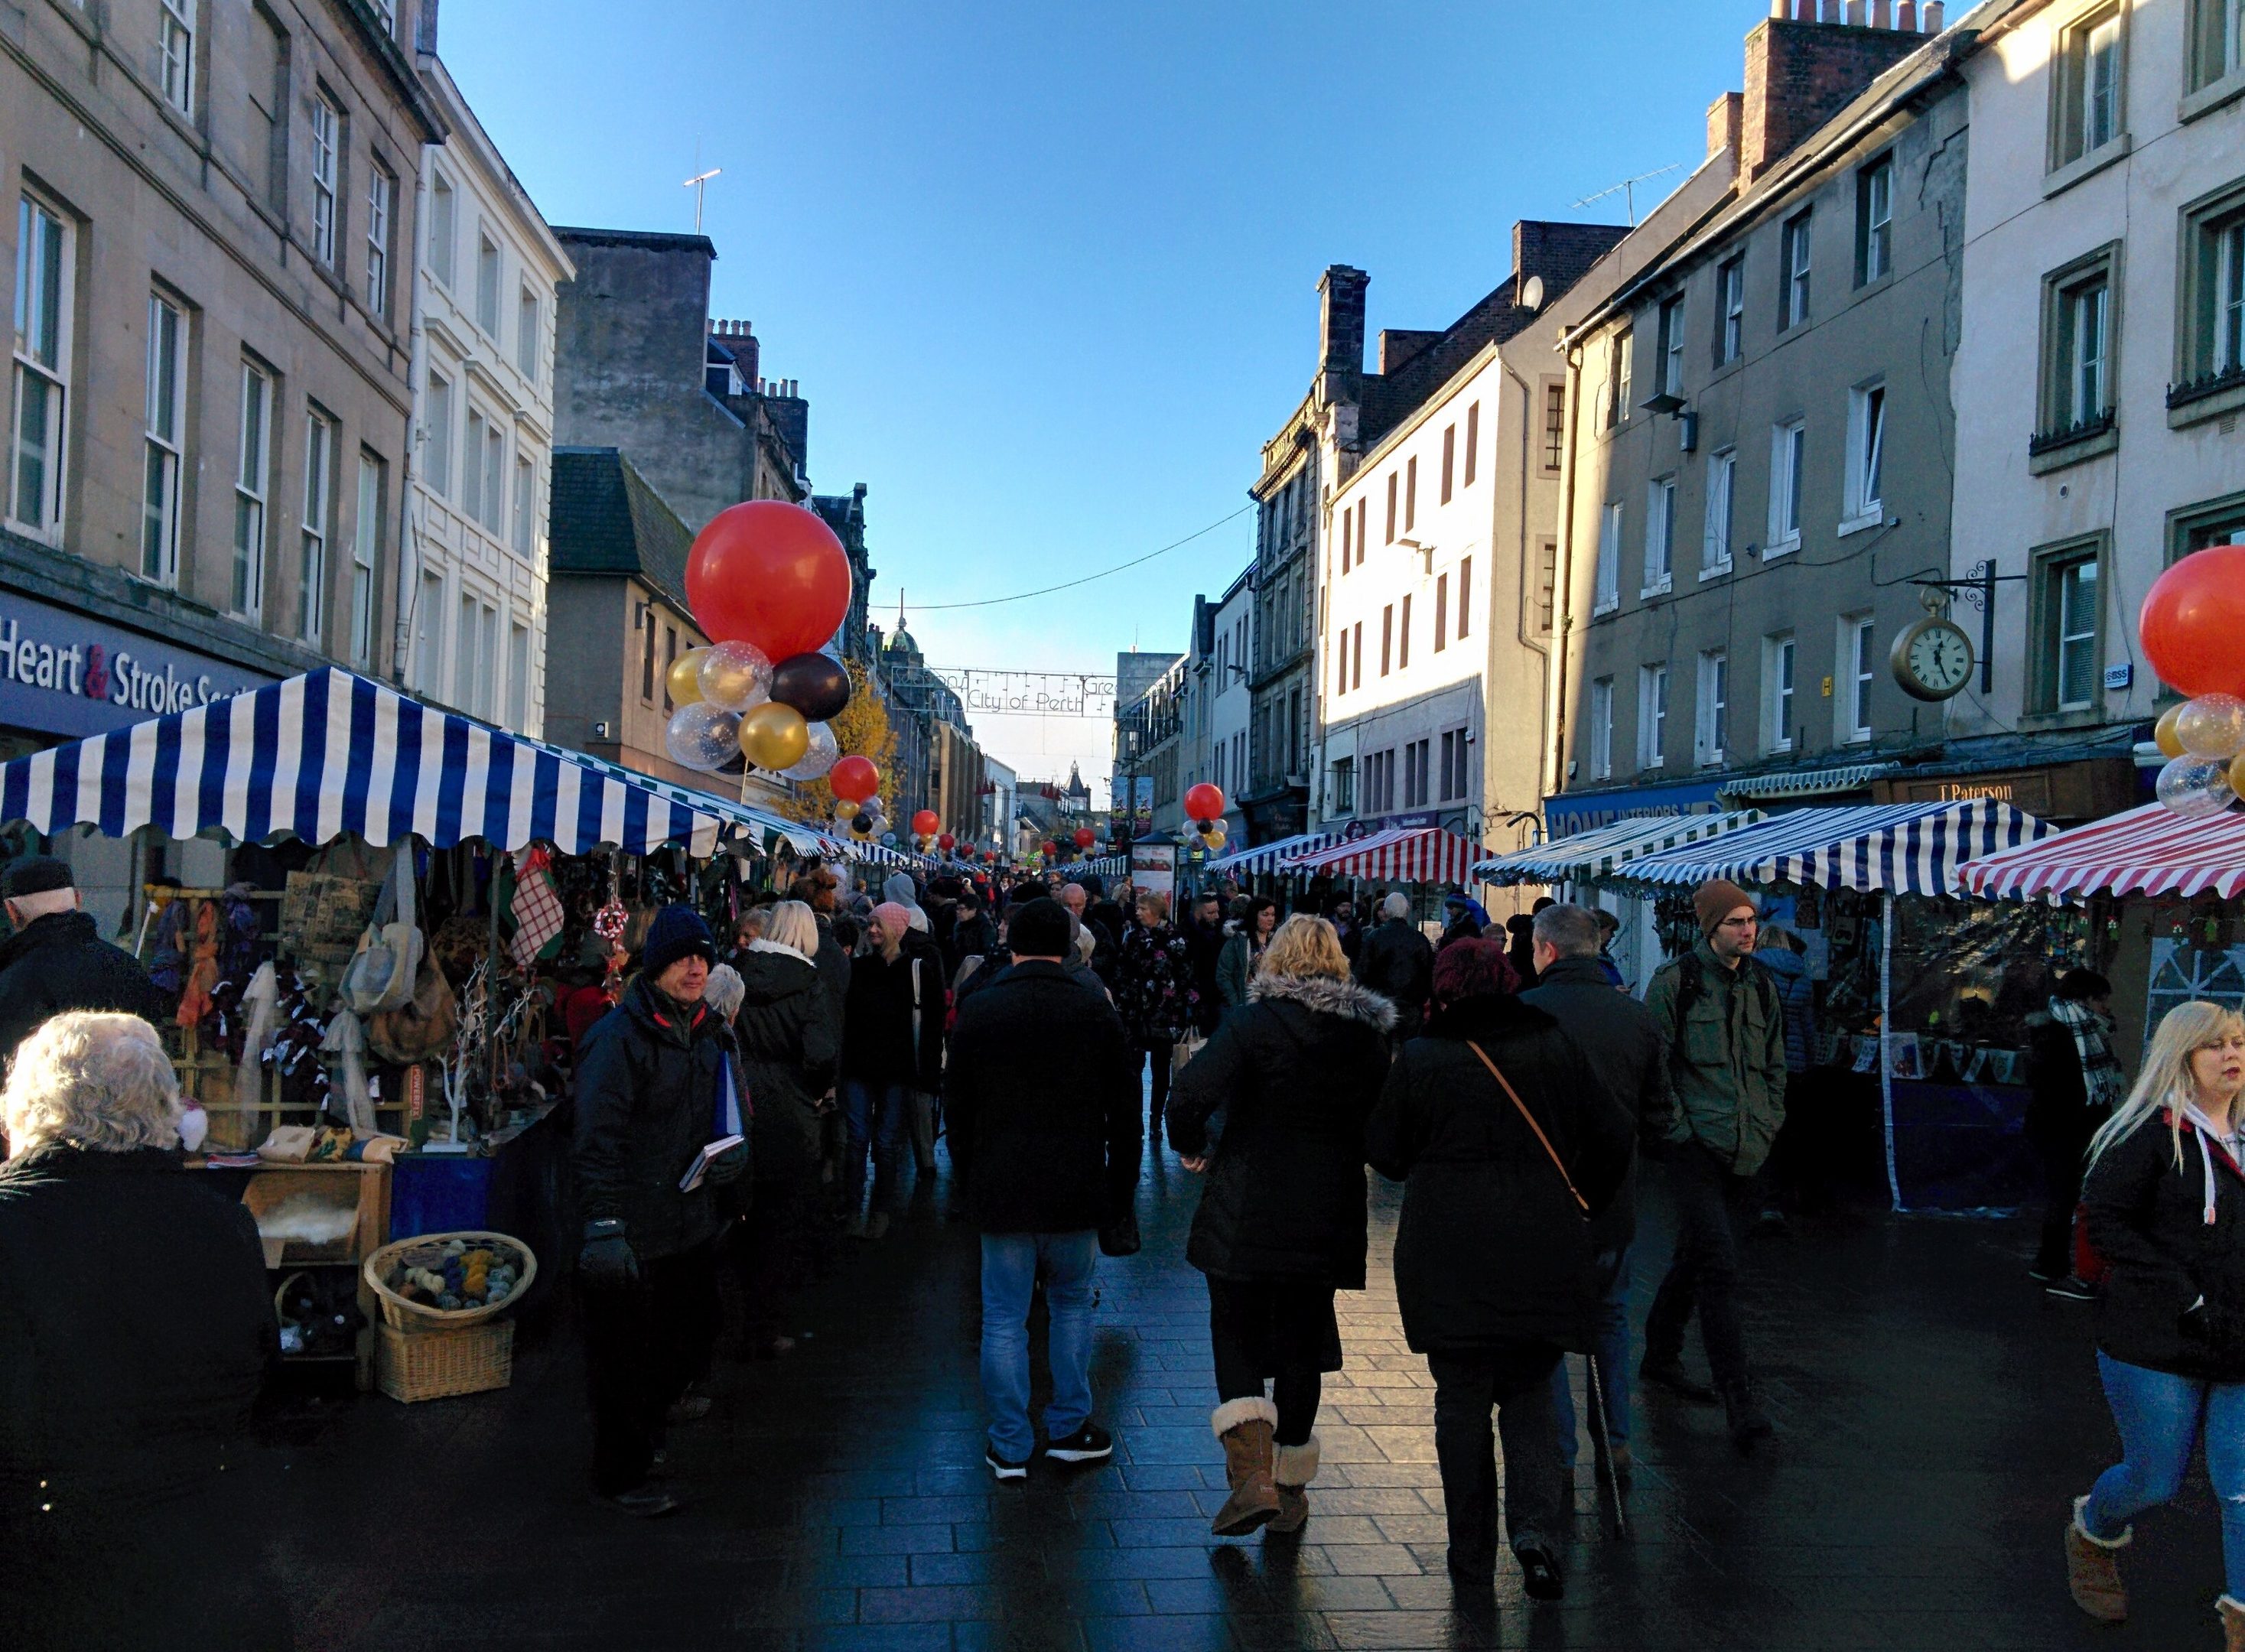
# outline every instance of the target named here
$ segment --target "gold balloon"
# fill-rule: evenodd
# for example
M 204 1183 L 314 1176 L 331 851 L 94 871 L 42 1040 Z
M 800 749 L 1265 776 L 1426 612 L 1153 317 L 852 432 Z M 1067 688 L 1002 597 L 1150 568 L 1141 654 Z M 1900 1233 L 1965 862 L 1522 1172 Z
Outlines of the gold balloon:
M 700 703 L 704 698 L 699 679 L 700 667 L 710 651 L 706 648 L 694 648 L 682 654 L 668 667 L 666 680 L 668 696 L 675 707 Z
M 2176 727 L 2186 705 L 2179 703 L 2169 708 L 2158 718 L 2153 738 L 2161 754 L 2171 760 L 2184 755 L 2184 748 Z
M 775 771 L 784 769 L 801 761 L 808 749 L 810 737 L 807 721 L 792 708 L 769 700 L 742 715 L 738 734 L 740 748 L 746 761 L 760 768 Z
M 2230 764 L 2229 775 L 2232 789 L 2241 797 L 2245 797 L 2245 753 L 2241 753 Z

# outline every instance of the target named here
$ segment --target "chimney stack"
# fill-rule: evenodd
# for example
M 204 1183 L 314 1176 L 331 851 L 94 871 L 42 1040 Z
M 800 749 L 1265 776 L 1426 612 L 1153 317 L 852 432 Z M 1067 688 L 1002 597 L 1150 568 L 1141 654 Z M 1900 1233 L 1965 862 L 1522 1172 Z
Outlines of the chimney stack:
M 1888 0 L 1846 0 L 1845 22 L 1839 0 L 1773 0 L 1771 19 L 1757 26 L 1746 39 L 1745 85 L 1740 131 L 1740 176 L 1748 182 L 1763 173 L 1869 87 L 1876 78 L 1923 44 L 1916 24 L 1922 17 L 1926 32 L 1940 31 L 1942 0 L 1901 1 L 1896 27 L 1879 26 L 1889 10 Z M 1710 153 L 1715 153 L 1719 104 L 1709 116 Z
M 1722 94 L 1711 105 L 1707 112 L 1707 158 L 1711 159 L 1726 152 L 1735 152 L 1740 146 L 1743 119 L 1744 95 L 1734 91 Z
M 1322 371 L 1328 376 L 1340 375 L 1353 382 L 1362 376 L 1366 331 L 1366 295 L 1369 277 L 1364 271 L 1345 265 L 1333 265 L 1326 270 L 1318 285 L 1321 298 L 1320 344 Z

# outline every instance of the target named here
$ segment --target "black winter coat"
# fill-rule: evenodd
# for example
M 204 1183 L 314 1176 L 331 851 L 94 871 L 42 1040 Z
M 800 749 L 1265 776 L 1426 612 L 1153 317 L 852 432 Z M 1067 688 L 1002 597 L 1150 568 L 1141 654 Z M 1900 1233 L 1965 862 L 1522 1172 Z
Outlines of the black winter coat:
M 849 950 L 834 936 L 831 917 L 824 913 L 815 913 L 819 941 L 814 960 L 825 991 L 831 1021 L 838 1050 L 845 1036 L 848 992 L 852 976 L 852 960 Z
M 1419 930 L 1405 918 L 1389 918 L 1367 932 L 1353 970 L 1357 983 L 1389 999 L 1397 1007 L 1399 1031 L 1407 1035 L 1417 1030 L 1432 992 L 1434 950 Z
M 1257 976 L 1251 980 L 1249 1005 L 1230 1015 L 1176 1080 L 1169 1103 L 1169 1135 L 1173 1148 L 1188 1158 L 1209 1154 L 1208 1121 L 1220 1110 L 1224 1117 L 1188 1241 L 1187 1261 L 1221 1279 L 1304 1279 L 1354 1290 L 1364 1288 L 1367 1237 L 1364 1132 L 1388 1067 L 1387 1036 L 1395 1015 L 1388 1001 L 1348 980 Z
M 661 999 L 643 975 L 628 986 L 621 1002 L 587 1034 L 577 1067 L 573 1161 L 586 1222 L 621 1218 L 632 1249 L 642 1261 L 680 1254 L 707 1242 L 719 1231 L 726 1216 L 709 1181 L 689 1193 L 677 1187 L 703 1147 L 715 1139 L 719 1073 L 734 1051 L 732 1035 L 722 1017 L 699 1004 L 684 1012 Z
M 0 945 L 0 1064 L 10 1059 L 17 1044 L 52 1015 L 71 1011 L 110 1011 L 135 1014 L 161 1026 L 176 1003 L 166 1002 L 135 958 L 101 939 L 94 917 L 78 911 L 39 917 Z
M 835 1085 L 838 1047 L 816 965 L 790 952 L 751 950 L 736 965 L 745 992 L 733 1026 L 743 1075 L 754 1112 L 752 1139 L 756 1179 L 766 1183 L 804 1183 L 816 1177 L 822 1143 L 818 1101 Z
M 1605 1090 L 1629 1112 L 1637 1127 L 1638 1142 L 1660 1142 L 1670 1134 L 1674 1110 L 1666 1054 L 1657 1021 L 1642 1003 L 1610 985 L 1600 960 L 1595 958 L 1559 958 L 1541 974 L 1539 985 L 1519 995 L 1521 1000 L 1551 1015 L 1574 1043 Z M 1592 1225 L 1591 1242 L 1594 1251 L 1611 1252 L 1628 1244 L 1635 1234 L 1635 1154 L 1618 1195 Z
M 2107 1147 L 2086 1174 L 2081 1202 L 2090 1245 L 2110 1269 L 2098 1303 L 2097 1342 L 2103 1352 L 2124 1363 L 2195 1379 L 2227 1383 L 2245 1382 L 2245 1181 L 2218 1148 L 2212 1149 L 2217 1220 L 2204 1222 L 2206 1171 L 2194 1133 L 2187 1124 L 2181 1135 L 2181 1165 L 2166 1114 L 2154 1114 L 2123 1140 Z
M 256 1516 L 241 1503 L 254 1465 L 245 1454 L 252 1408 L 278 1348 L 271 1290 L 251 1214 L 163 1148 L 108 1153 L 53 1146 L 0 1167 L 0 1644 L 22 1649 L 286 1646 L 285 1628 L 259 1634 L 256 1608 L 228 1611 L 227 1591 L 195 1580 L 213 1569 L 209 1542 Z M 255 1566 L 254 1542 L 215 1570 L 236 1573 Z
M 2110 1116 L 2109 1107 L 2091 1107 L 2086 1078 L 2073 1033 L 2045 1012 L 2027 1017 L 2026 1078 L 2031 1094 L 2025 1121 L 2025 1134 L 2045 1154 L 2062 1154 L 2079 1158 L 2097 1130 Z
M 1034 959 L 1014 964 L 960 1003 L 946 1080 L 946 1119 L 953 1164 L 964 1180 L 967 1220 L 985 1233 L 1071 1233 L 1104 1228 L 1129 1210 L 1137 1181 L 1143 1142 L 1137 1079 L 1120 1019 L 1095 980 L 1072 976 L 1055 963 Z
M 927 1093 L 936 1092 L 941 1082 L 944 1033 L 948 1002 L 944 965 L 931 936 L 915 930 L 908 931 L 893 962 L 876 948 L 852 959 L 841 1072 L 844 1077 L 878 1085 L 900 1084 Z
M 1590 1226 L 1530 1127 L 1467 1045 L 1472 1039 L 1501 1069 L 1547 1136 L 1595 1215 L 1613 1198 L 1628 1168 L 1633 1127 L 1626 1110 L 1607 1093 L 1578 1049 L 1548 1013 L 1516 999 L 1476 999 L 1437 1014 L 1425 1037 L 1406 1044 L 1392 1070 L 1367 1133 L 1368 1158 L 1383 1176 L 1406 1181 L 1394 1264 L 1407 1341 L 1414 1352 L 1467 1352 L 1523 1340 L 1586 1349 L 1591 1303 Z

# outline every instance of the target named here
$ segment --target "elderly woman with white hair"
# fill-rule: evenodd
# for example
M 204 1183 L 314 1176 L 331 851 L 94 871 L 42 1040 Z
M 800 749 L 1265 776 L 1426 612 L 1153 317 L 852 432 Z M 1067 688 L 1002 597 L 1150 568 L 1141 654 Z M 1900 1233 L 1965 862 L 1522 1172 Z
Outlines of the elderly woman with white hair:
M 182 1101 L 169 1060 L 153 1027 L 128 1013 L 71 1012 L 50 1018 L 17 1046 L 0 1102 L 9 1157 L 0 1168 L 0 1645 L 10 1647 L 259 1646 L 275 1642 L 230 1587 L 197 1578 L 211 1531 L 236 1529 L 211 1506 L 243 1436 L 278 1339 L 256 1226 L 248 1211 L 185 1168 L 179 1149 Z

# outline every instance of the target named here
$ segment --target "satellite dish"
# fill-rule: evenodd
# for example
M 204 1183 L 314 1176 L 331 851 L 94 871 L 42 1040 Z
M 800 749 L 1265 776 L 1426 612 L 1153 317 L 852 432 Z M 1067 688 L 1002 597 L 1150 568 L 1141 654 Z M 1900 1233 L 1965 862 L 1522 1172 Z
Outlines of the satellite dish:
M 1539 275 L 1530 275 L 1523 285 L 1520 296 L 1521 307 L 1531 311 L 1538 311 L 1543 307 L 1545 293 L 1543 279 Z

